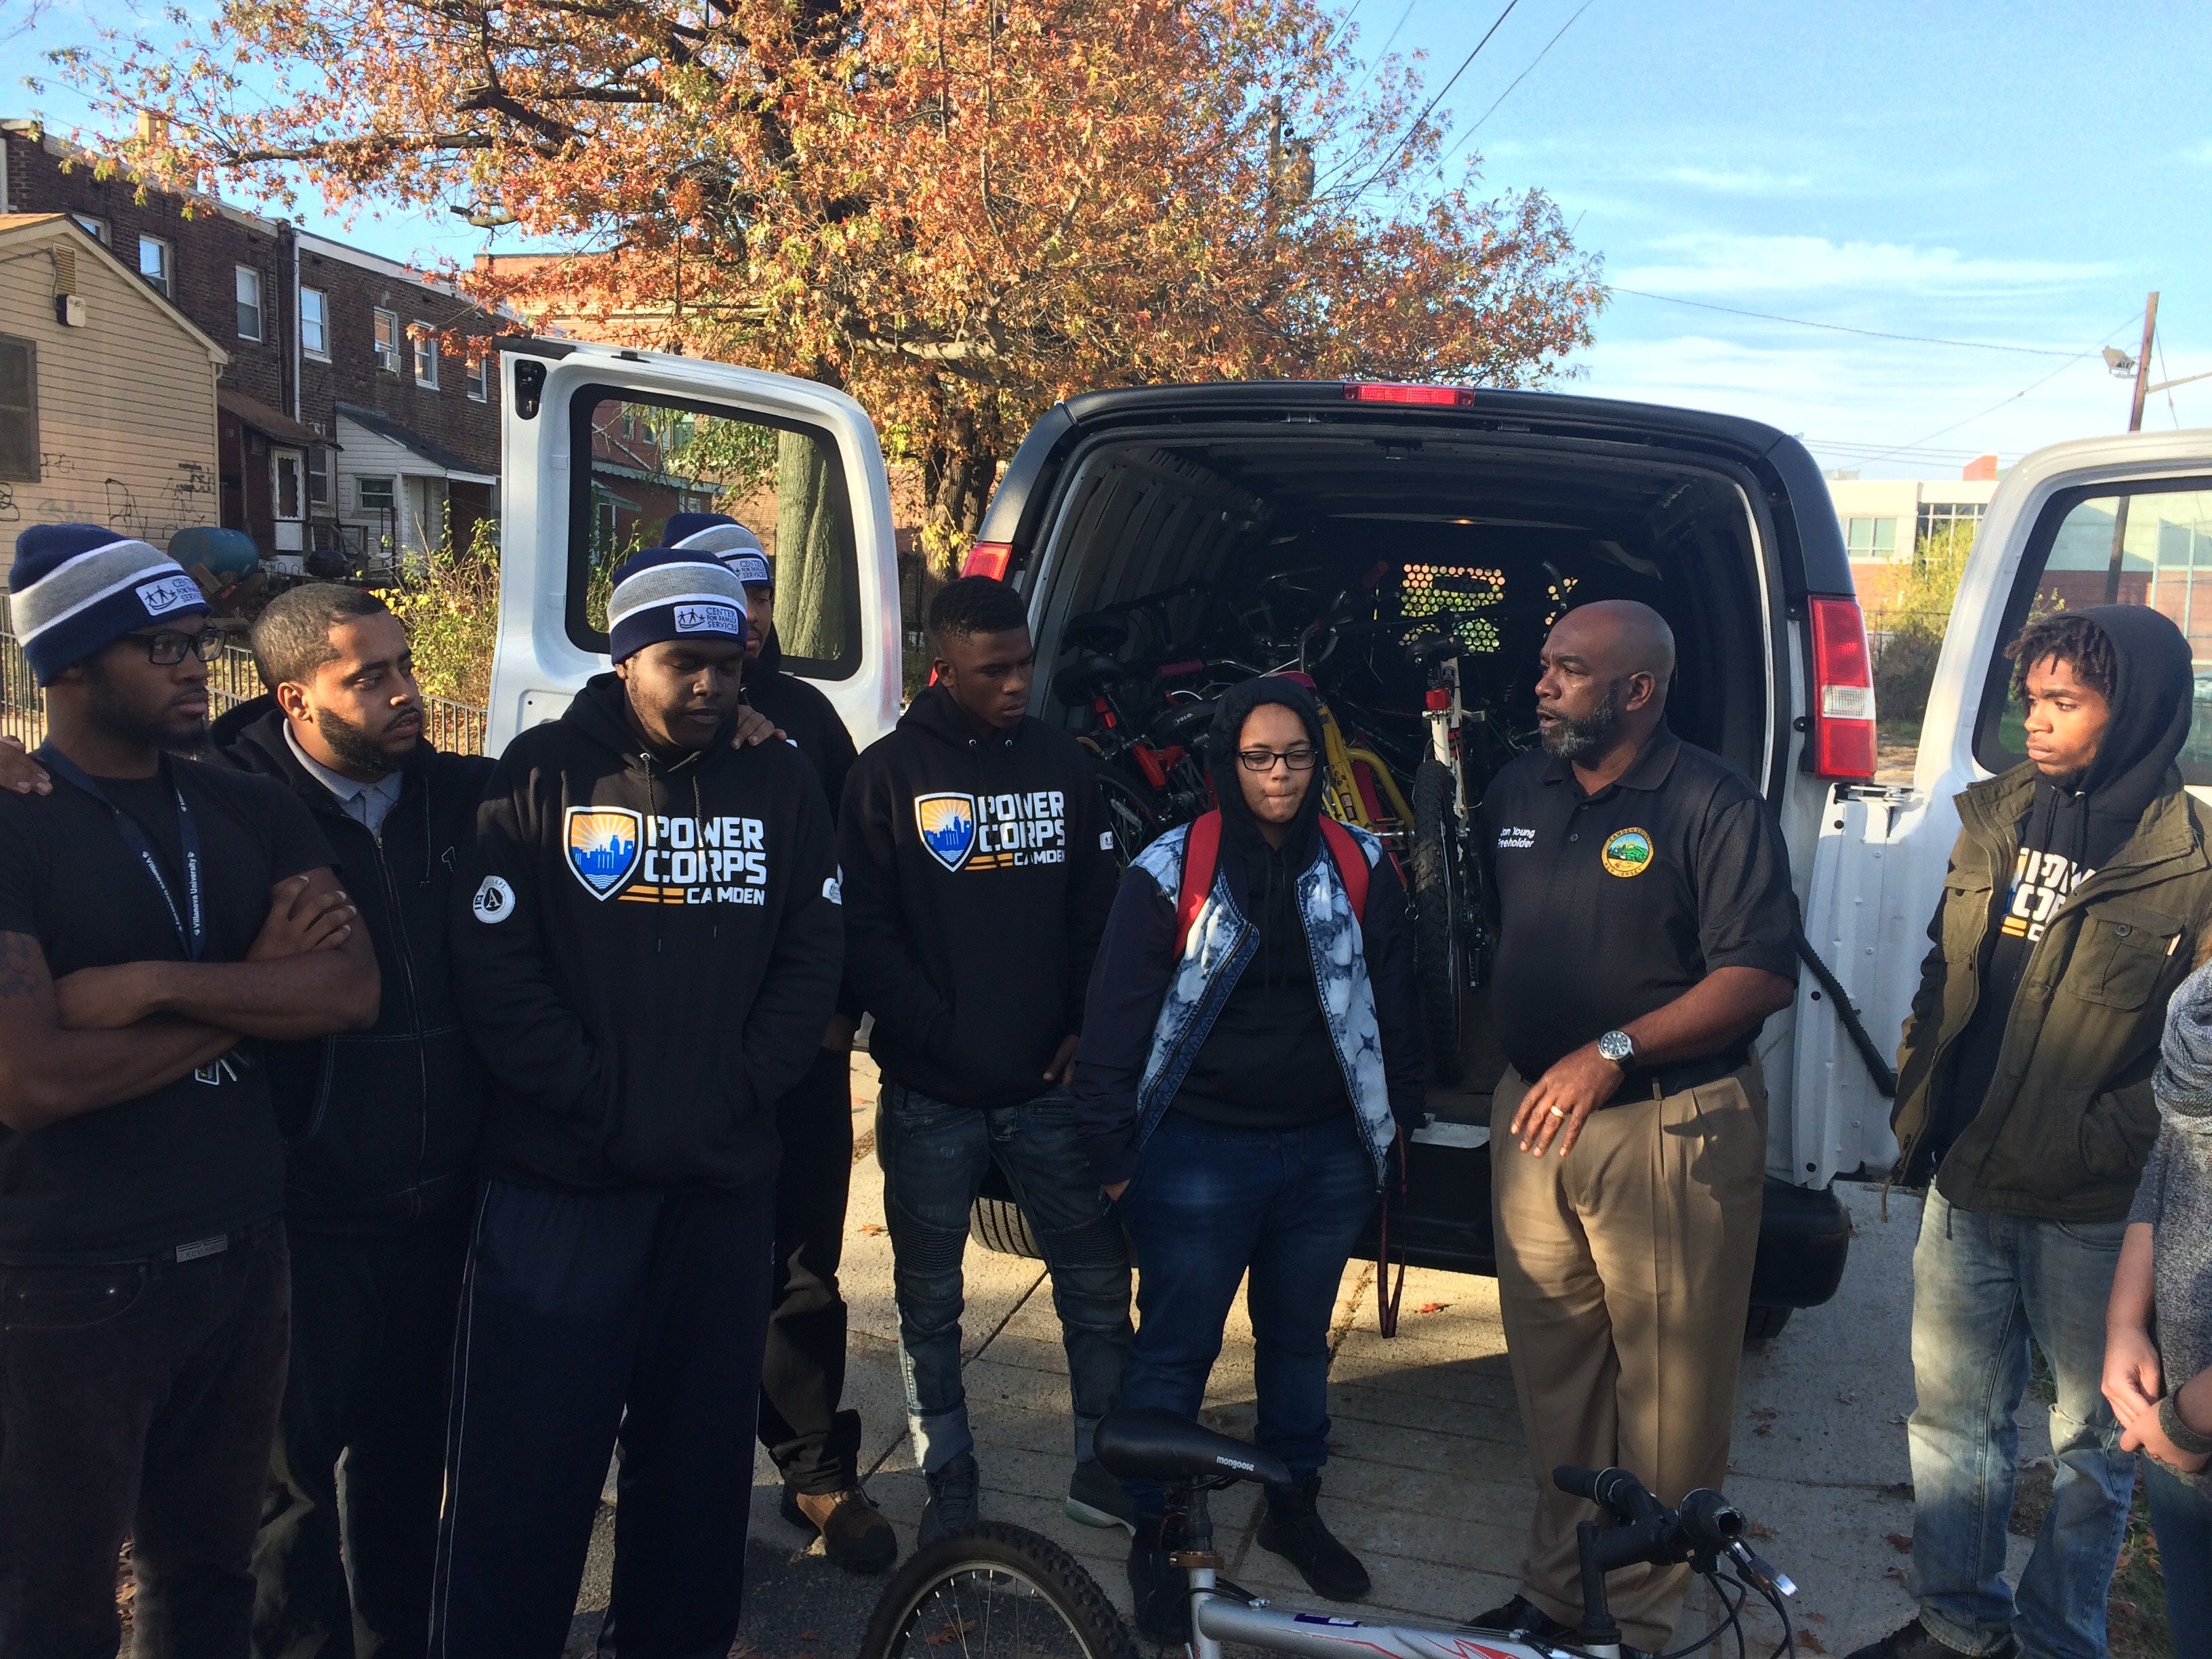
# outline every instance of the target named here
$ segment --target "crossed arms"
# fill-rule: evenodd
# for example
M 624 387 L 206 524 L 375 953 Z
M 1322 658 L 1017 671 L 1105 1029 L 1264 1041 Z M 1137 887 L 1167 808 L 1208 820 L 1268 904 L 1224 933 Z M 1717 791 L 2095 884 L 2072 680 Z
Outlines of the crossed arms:
M 380 987 L 373 947 L 331 870 L 319 868 L 275 884 L 268 917 L 244 961 L 233 963 L 142 962 L 88 969 L 54 980 L 39 940 L 24 933 L 0 932 L 0 1125 L 23 1133 L 146 1095 L 222 1056 L 244 1037 L 295 1040 L 369 1026 L 378 1016 Z

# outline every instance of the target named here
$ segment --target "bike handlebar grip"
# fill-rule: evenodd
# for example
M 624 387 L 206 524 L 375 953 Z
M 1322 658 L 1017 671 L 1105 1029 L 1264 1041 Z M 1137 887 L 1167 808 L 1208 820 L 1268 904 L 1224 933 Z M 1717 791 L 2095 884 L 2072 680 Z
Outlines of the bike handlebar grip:
M 1724 1549 L 1743 1537 L 1747 1525 L 1744 1516 L 1720 1492 L 1709 1489 L 1696 1489 L 1684 1498 L 1678 1511 L 1686 1531 L 1698 1542 L 1716 1549 Z
M 1556 1487 L 1565 1494 L 1595 1502 L 1598 1501 L 1599 1472 L 1578 1466 L 1561 1465 L 1555 1468 L 1553 1478 Z

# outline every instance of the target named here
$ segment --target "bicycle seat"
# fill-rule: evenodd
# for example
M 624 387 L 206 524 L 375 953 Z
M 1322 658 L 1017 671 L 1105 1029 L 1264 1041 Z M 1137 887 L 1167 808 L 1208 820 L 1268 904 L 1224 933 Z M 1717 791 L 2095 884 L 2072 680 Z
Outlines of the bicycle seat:
M 1293 1477 L 1280 1460 L 1232 1437 L 1222 1434 L 1160 1408 L 1115 1410 L 1097 1425 L 1094 1444 L 1098 1462 L 1111 1474 L 1124 1479 L 1151 1480 L 1168 1484 L 1224 1478 L 1288 1486 Z
M 1147 735 L 1156 743 L 1191 746 L 1207 732 L 1212 722 L 1217 705 L 1213 701 L 1177 703 L 1152 722 Z
M 1052 693 L 1061 704 L 1075 708 L 1089 705 L 1098 694 L 1127 678 L 1127 670 L 1115 658 L 1091 653 L 1058 670 L 1052 681 Z

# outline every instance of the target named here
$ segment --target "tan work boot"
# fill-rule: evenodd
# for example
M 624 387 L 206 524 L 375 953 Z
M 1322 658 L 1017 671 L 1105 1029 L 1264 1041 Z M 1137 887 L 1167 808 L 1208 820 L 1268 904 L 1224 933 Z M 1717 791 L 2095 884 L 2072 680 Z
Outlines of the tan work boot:
M 855 1574 L 874 1574 L 889 1567 L 898 1555 L 895 1530 L 858 1486 L 830 1494 L 799 1493 L 786 1486 L 780 1510 L 785 1521 L 823 1540 L 823 1553 L 833 1564 Z

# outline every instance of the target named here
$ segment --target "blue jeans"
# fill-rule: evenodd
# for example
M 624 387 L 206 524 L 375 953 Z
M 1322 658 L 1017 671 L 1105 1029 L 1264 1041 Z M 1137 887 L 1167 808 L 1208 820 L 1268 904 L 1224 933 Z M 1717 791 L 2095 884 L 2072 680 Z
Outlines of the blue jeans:
M 1113 1408 L 1130 1339 L 1130 1266 L 1126 1245 L 1075 1132 L 1072 1097 L 1057 1088 L 1018 1105 L 988 1109 L 955 1106 L 886 1081 L 878 1101 L 876 1153 L 884 1175 L 884 1202 L 893 1250 L 902 1370 L 910 1429 L 921 1468 L 933 1474 L 973 1447 L 961 1370 L 963 1253 L 969 1238 L 969 1211 L 990 1163 L 999 1163 L 1046 1258 L 1068 1362 L 1078 1460 L 1088 1459 L 1097 1421 Z
M 1138 1254 L 1140 1321 L 1123 1382 L 1121 1404 L 1197 1417 L 1240 1281 L 1250 1272 L 1248 1304 L 1255 1342 L 1256 1445 L 1280 1457 L 1297 1477 L 1316 1472 L 1327 1461 L 1328 1333 L 1343 1269 L 1379 1194 L 1375 1164 L 1349 1110 L 1295 1131 L 1268 1132 L 1217 1127 L 1170 1110 L 1144 1146 L 1137 1173 L 1118 1205 Z M 1157 1504 L 1157 1487 L 1132 1482 L 1128 1488 L 1141 1506 Z
M 2035 1659 L 2105 1659 L 2107 1601 L 2135 1481 L 2135 1457 L 2118 1450 L 2118 1426 L 2100 1392 L 2106 1308 L 2125 1223 L 2066 1224 L 1955 1208 L 1930 1188 L 1915 1252 L 1912 1355 L 1917 1402 L 1908 1428 L 1916 1509 L 1911 1587 L 1924 1626 L 1943 1644 L 1971 1656 L 1990 1652 L 2013 1634 Z M 2057 1467 L 2052 1500 L 2015 1595 L 2002 1579 L 2018 1455 L 2017 1413 L 2030 1376 L 2030 1337 L 2051 1364 L 2057 1395 L 2049 1421 Z
M 2148 1456 L 2142 1462 L 2151 1518 L 2160 1555 L 2168 1621 L 2176 1659 L 2212 1659 L 2212 1497 Z

